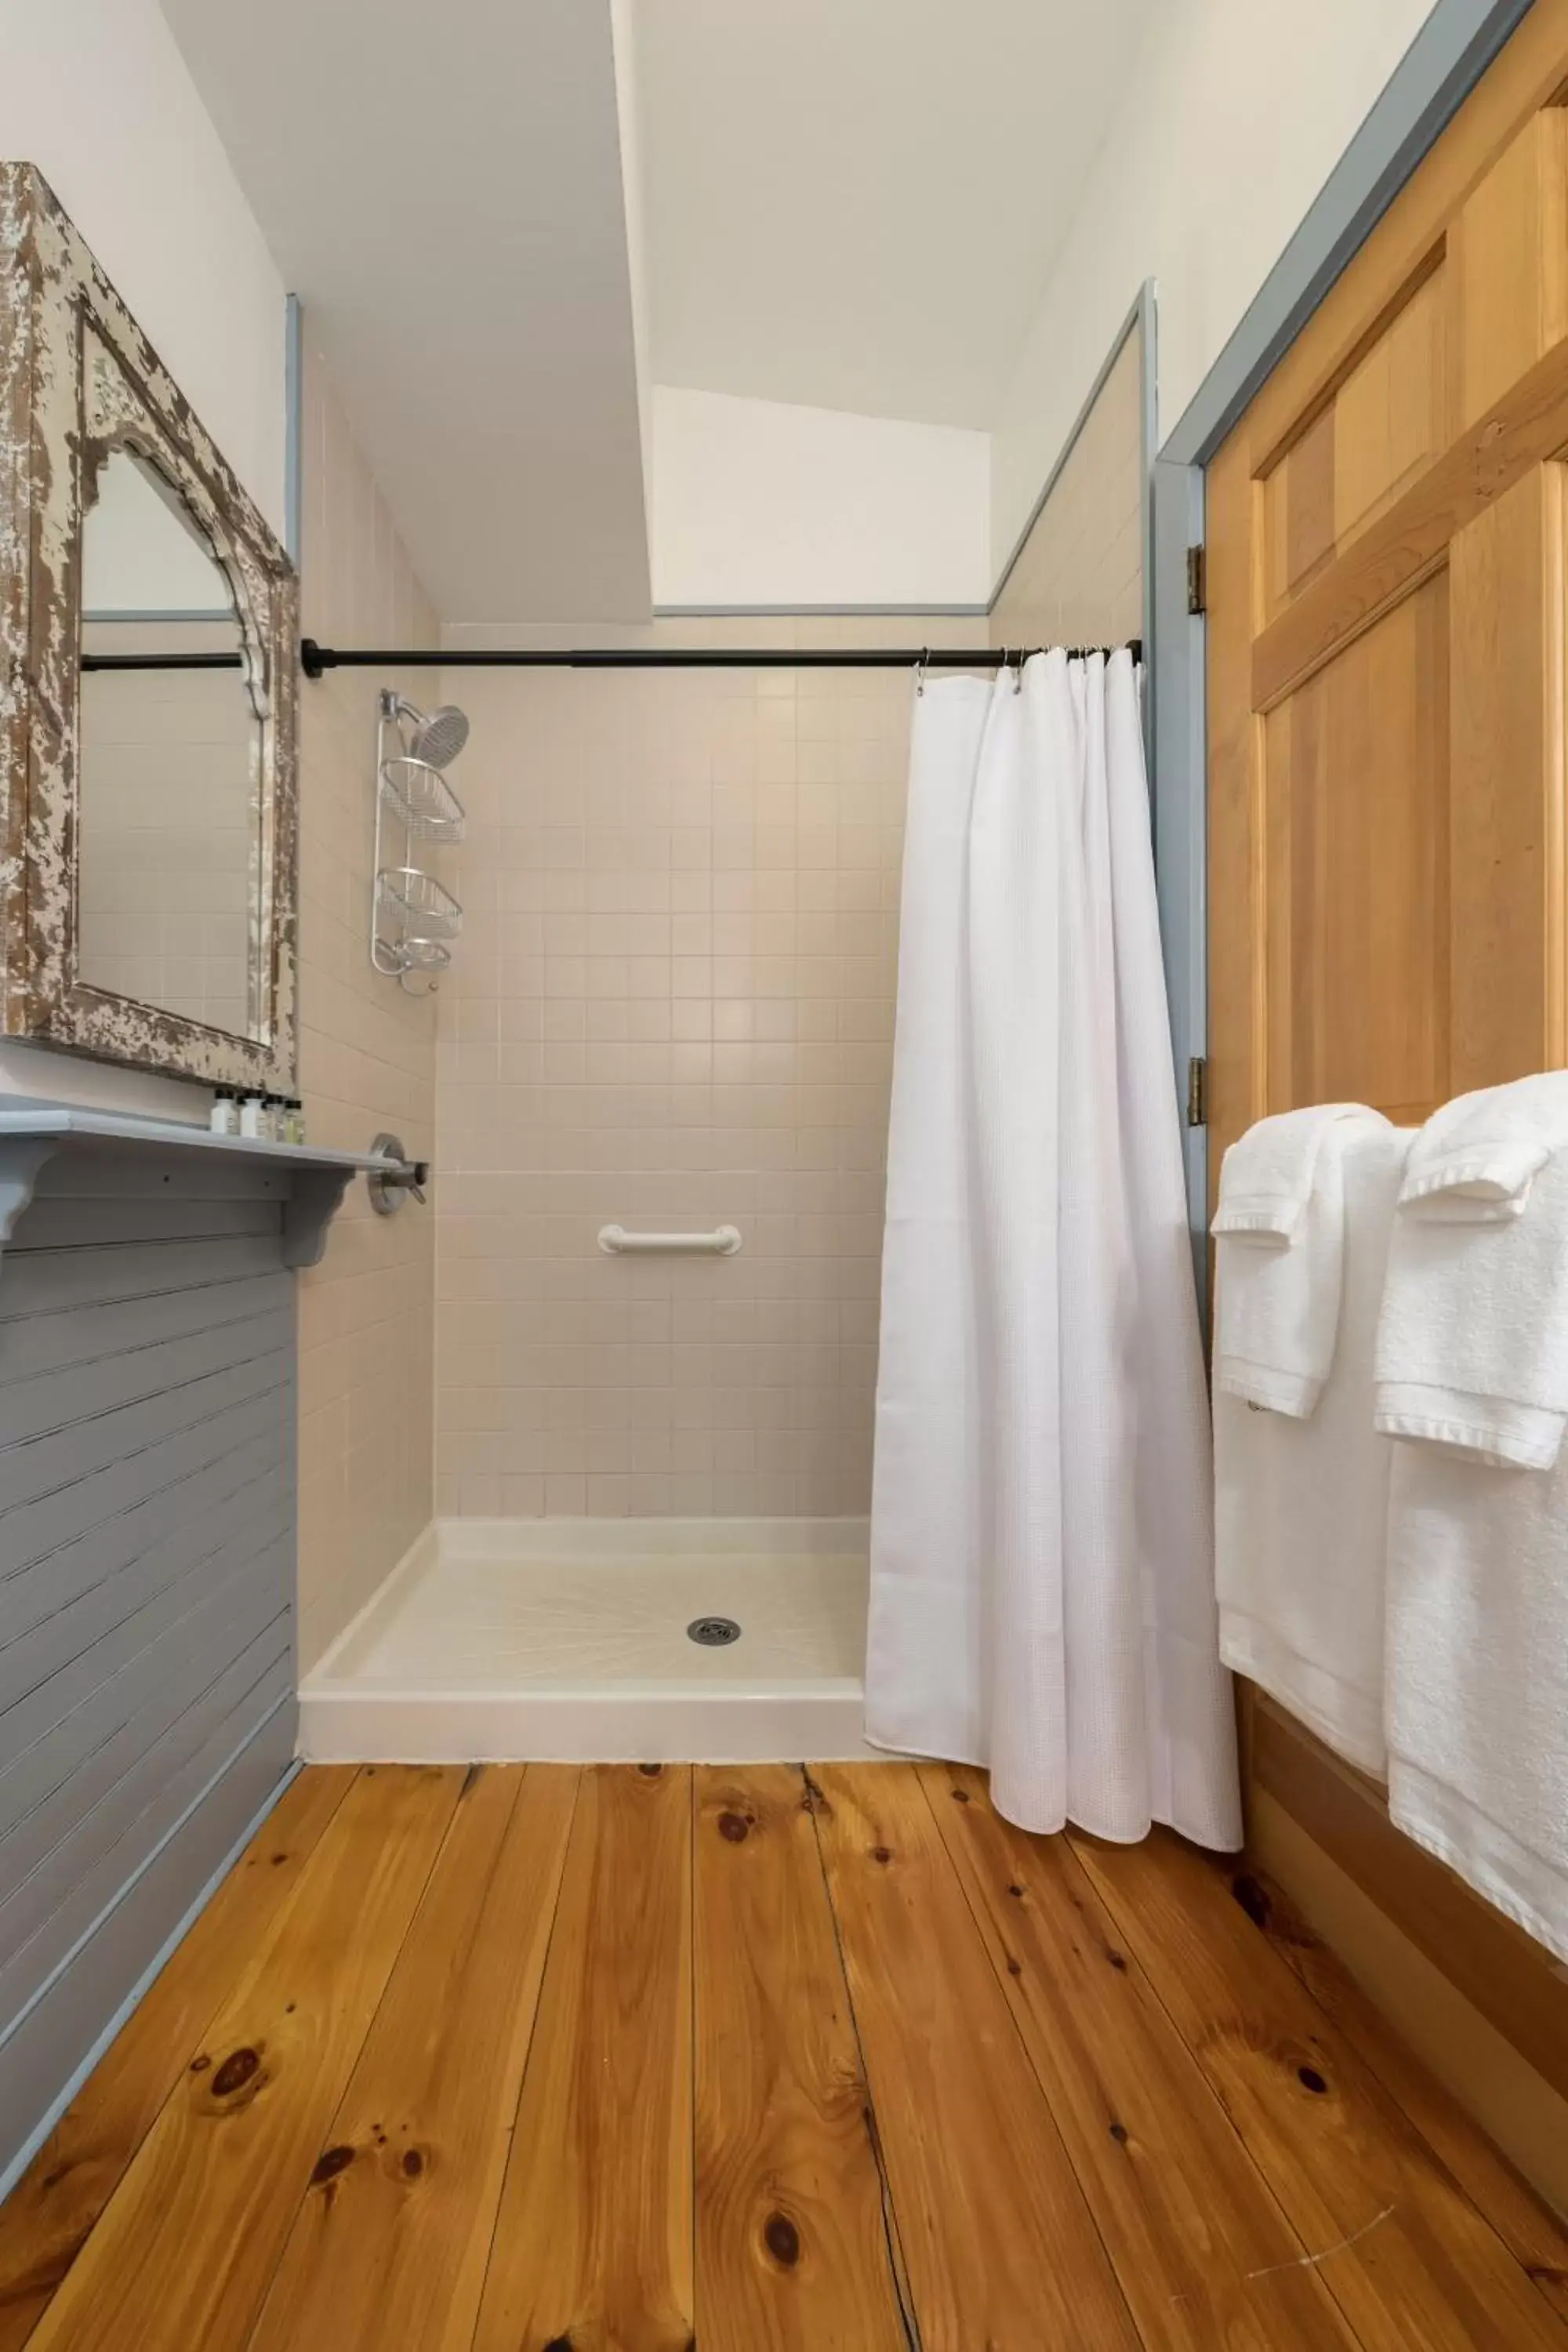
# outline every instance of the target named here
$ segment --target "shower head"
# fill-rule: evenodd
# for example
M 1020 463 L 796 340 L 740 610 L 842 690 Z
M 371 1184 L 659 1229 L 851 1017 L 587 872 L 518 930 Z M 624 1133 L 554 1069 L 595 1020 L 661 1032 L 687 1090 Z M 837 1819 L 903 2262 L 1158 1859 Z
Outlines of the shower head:
M 401 698 L 394 698 L 395 715 L 410 725 L 409 755 L 438 769 L 444 769 L 462 751 L 470 730 L 468 716 L 457 706 L 445 704 L 427 715 Z
M 414 715 L 414 730 L 411 745 L 412 755 L 443 770 L 462 750 L 469 733 L 469 722 L 466 714 L 456 705 L 444 705 L 426 716 Z

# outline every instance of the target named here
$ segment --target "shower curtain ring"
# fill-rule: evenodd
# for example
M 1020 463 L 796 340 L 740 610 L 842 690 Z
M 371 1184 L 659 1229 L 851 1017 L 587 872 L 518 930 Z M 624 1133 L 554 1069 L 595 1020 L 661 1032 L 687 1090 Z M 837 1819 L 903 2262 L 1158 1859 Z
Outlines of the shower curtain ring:
M 916 683 L 917 697 L 923 697 L 926 674 L 929 664 L 929 647 L 922 647 L 917 666 Z
M 1021 693 L 1026 650 L 1022 646 L 1017 650 L 1014 674 L 1014 694 Z

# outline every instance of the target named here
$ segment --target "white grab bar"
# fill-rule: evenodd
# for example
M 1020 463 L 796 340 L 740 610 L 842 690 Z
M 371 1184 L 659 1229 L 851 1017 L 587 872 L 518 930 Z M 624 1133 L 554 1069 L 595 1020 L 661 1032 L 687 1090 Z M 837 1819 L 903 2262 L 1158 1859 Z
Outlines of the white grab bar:
M 608 1254 L 649 1253 L 680 1253 L 731 1255 L 743 1246 L 740 1229 L 728 1224 L 708 1233 L 629 1233 L 618 1224 L 608 1224 L 598 1233 L 598 1246 Z

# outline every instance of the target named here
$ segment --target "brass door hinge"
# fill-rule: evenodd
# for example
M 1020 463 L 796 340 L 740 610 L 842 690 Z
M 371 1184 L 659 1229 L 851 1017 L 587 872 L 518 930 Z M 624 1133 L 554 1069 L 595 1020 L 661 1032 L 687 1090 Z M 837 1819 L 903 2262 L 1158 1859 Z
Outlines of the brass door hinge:
M 1207 1066 L 1205 1058 L 1194 1056 L 1188 1061 L 1186 1118 L 1189 1127 L 1202 1127 L 1207 1124 Z
M 1204 614 L 1206 611 L 1206 569 L 1205 550 L 1202 543 L 1187 547 L 1186 555 L 1187 586 L 1187 609 L 1190 614 Z

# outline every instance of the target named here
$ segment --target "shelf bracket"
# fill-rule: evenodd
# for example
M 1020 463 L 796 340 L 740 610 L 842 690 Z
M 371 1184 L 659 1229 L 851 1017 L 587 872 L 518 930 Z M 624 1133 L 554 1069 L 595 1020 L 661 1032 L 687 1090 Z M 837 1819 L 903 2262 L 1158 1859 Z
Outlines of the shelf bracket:
M 290 1171 L 293 1191 L 283 1205 L 282 1239 L 282 1263 L 290 1269 L 303 1269 L 319 1264 L 325 1251 L 328 1229 L 357 1170 L 303 1168 Z
M 17 1222 L 32 1201 L 39 1172 L 60 1147 L 58 1137 L 0 1136 L 0 1252 L 10 1243 Z

